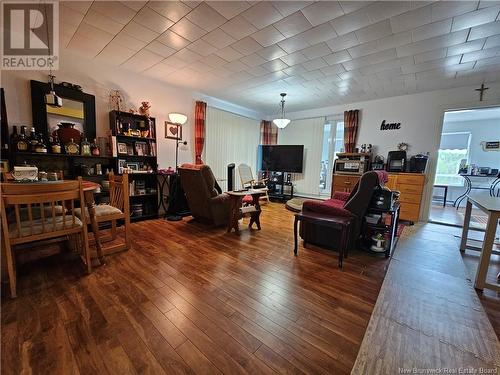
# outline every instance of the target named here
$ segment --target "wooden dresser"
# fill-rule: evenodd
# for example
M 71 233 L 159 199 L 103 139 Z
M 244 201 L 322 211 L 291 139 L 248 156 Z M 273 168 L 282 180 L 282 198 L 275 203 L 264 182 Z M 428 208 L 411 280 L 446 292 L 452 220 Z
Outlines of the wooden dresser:
M 389 173 L 389 180 L 386 186 L 392 190 L 396 190 L 401 192 L 400 201 L 401 206 L 400 213 L 400 219 L 414 222 L 418 222 L 425 181 L 425 175 L 417 173 Z M 332 184 L 332 197 L 334 191 L 350 192 L 360 178 L 358 175 L 334 174 Z

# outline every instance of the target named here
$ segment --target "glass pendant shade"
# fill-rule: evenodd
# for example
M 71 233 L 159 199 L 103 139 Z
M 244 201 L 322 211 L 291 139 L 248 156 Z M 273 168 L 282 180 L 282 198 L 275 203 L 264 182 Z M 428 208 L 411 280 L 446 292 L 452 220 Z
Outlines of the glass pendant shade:
M 183 114 L 179 113 L 169 113 L 169 118 L 170 122 L 181 125 L 185 124 L 187 120 L 187 116 Z
M 277 127 L 281 129 L 286 127 L 291 121 L 291 120 L 283 118 L 279 119 L 274 119 L 273 122 Z

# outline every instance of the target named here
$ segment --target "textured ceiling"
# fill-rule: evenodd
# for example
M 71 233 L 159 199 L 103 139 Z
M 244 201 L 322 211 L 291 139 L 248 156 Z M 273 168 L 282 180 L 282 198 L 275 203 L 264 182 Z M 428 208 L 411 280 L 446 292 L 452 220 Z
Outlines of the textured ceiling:
M 256 110 L 272 114 L 278 109 L 279 92 L 288 92 L 286 108 L 290 111 L 473 84 L 500 79 L 500 1 L 389 1 L 385 2 L 355 1 L 325 1 L 313 2 L 291 1 L 210 1 L 206 2 L 140 1 L 60 2 L 61 38 L 62 47 L 94 59 L 226 100 Z

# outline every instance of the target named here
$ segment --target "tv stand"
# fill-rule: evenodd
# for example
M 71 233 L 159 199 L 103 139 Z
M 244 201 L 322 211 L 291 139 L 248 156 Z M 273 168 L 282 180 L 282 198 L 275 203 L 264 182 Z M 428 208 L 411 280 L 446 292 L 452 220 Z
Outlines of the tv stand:
M 288 178 L 287 177 L 288 173 L 284 172 L 268 172 L 268 180 L 267 185 L 269 198 L 272 200 L 284 202 L 289 200 L 293 198 L 293 182 L 287 182 Z

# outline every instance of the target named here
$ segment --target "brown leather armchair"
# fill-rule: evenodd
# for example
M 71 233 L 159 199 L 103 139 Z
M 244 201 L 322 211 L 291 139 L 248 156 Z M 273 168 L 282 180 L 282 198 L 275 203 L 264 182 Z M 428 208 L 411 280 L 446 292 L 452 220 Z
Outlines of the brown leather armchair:
M 216 226 L 227 224 L 229 218 L 230 204 L 230 200 L 228 195 L 222 193 L 209 166 L 203 165 L 183 164 L 178 170 L 180 177 L 182 187 L 185 193 L 190 210 L 193 217 L 201 221 L 213 224 Z
M 363 174 L 357 184 L 347 198 L 340 194 L 335 194 L 334 199 L 330 199 L 325 201 L 305 201 L 303 205 L 303 212 L 317 212 L 334 216 L 349 216 L 355 219 L 351 232 L 348 248 L 352 249 L 355 245 L 360 233 L 362 221 L 372 198 L 374 190 L 379 184 L 379 175 L 375 172 L 371 171 Z M 340 243 L 340 232 L 336 230 L 305 222 L 300 227 L 300 236 L 306 243 L 310 243 L 329 248 L 337 248 Z

